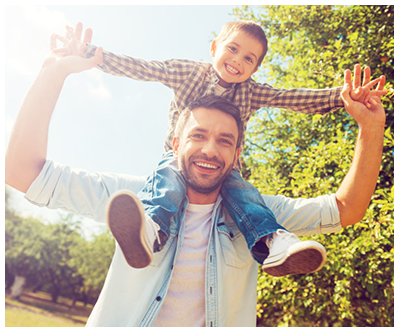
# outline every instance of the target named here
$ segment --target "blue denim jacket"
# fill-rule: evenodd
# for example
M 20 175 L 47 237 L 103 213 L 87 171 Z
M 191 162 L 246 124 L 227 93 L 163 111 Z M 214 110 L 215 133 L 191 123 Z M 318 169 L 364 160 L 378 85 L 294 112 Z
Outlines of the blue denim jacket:
M 253 259 L 248 249 L 244 238 L 224 208 L 220 196 L 215 206 L 212 219 L 212 227 L 206 259 L 206 326 L 256 326 L 256 293 L 258 265 Z M 151 326 L 157 315 L 167 292 L 175 262 L 181 248 L 184 236 L 184 216 L 187 201 L 172 221 L 171 228 L 171 235 L 164 248 L 155 254 L 152 264 L 144 269 L 133 269 L 127 265 L 120 250 L 117 246 L 102 292 L 87 322 L 87 326 Z M 25 197 L 34 204 L 51 208 L 58 208 L 105 223 L 105 209 L 108 198 L 115 190 L 128 189 L 137 193 L 144 184 L 144 178 L 126 175 L 107 173 L 90 173 L 53 162 L 48 160 L 38 178 L 33 182 Z M 289 230 L 299 235 L 336 232 L 341 229 L 339 214 L 334 194 L 311 199 L 292 199 L 280 196 L 264 196 L 266 203 L 274 213 L 279 223 Z

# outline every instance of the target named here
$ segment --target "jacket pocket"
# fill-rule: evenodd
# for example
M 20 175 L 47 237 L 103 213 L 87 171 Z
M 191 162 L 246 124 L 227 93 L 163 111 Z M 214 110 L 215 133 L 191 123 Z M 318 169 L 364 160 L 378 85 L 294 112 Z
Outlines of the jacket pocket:
M 217 224 L 217 229 L 223 258 L 226 265 L 237 268 L 243 268 L 250 264 L 253 260 L 252 256 L 249 250 L 244 236 L 236 227 L 232 225 L 229 227 L 222 223 Z

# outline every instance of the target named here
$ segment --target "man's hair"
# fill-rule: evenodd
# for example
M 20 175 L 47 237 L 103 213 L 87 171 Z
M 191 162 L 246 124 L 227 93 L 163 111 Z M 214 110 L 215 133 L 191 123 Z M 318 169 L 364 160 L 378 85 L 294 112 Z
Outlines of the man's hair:
M 186 124 L 193 110 L 201 107 L 208 109 L 216 109 L 221 111 L 232 116 L 235 120 L 237 125 L 238 130 L 237 145 L 236 147 L 239 148 L 243 139 L 243 123 L 241 119 L 240 112 L 239 108 L 231 102 L 221 97 L 213 95 L 209 95 L 189 103 L 189 104 L 180 114 L 175 129 L 175 136 L 181 138 Z
M 244 31 L 254 38 L 260 42 L 263 48 L 263 51 L 261 55 L 258 60 L 257 67 L 260 66 L 268 50 L 268 41 L 266 37 L 265 33 L 261 26 L 257 23 L 252 21 L 246 21 L 240 20 L 242 21 L 235 21 L 227 23 L 223 26 L 221 31 L 215 40 L 217 44 L 226 40 L 231 33 L 236 31 L 240 31 L 240 30 Z

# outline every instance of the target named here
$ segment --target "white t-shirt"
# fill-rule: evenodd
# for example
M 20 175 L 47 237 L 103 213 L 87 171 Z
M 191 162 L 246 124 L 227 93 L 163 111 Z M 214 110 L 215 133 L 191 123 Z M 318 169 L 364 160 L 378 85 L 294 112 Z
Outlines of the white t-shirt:
M 211 218 L 214 207 L 214 204 L 202 205 L 188 204 L 185 219 L 185 233 L 182 247 L 173 270 L 171 281 L 168 291 L 159 313 L 152 326 L 175 326 L 192 327 L 205 326 L 205 263 L 211 227 Z

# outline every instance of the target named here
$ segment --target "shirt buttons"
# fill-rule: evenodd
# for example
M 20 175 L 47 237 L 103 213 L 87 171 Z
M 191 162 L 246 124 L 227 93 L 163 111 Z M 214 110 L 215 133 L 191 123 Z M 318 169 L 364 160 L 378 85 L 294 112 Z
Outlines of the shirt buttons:
M 157 296 L 156 299 L 156 301 L 160 302 L 162 299 L 162 297 L 161 296 Z

